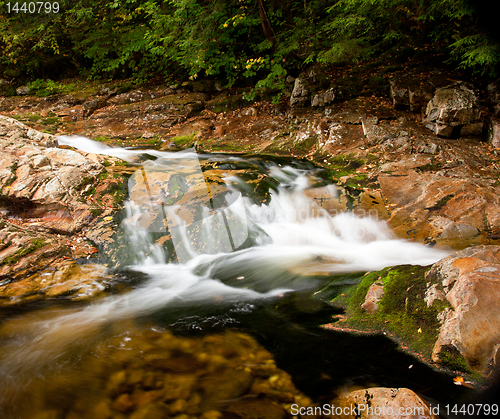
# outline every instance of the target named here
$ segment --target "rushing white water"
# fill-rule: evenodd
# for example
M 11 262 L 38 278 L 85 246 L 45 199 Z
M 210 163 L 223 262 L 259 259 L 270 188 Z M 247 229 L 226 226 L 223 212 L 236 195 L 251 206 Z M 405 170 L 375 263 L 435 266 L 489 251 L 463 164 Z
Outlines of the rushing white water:
M 148 309 L 154 310 L 176 297 L 184 299 L 205 295 L 209 298 L 224 289 L 226 294 L 256 296 L 249 290 L 257 288 L 269 292 L 274 290 L 295 289 L 301 279 L 293 272 L 326 272 L 335 273 L 378 270 L 390 265 L 409 264 L 428 265 L 446 256 L 446 252 L 416 243 L 396 239 L 384 222 L 367 217 L 361 218 L 349 213 L 341 213 L 333 216 L 324 211 L 312 211 L 319 208 L 304 192 L 310 186 L 306 171 L 271 164 L 269 168 L 270 175 L 281 182 L 278 191 L 272 191 L 269 205 L 257 205 L 247 198 L 239 199 L 240 211 L 244 210 L 245 226 L 254 238 L 254 246 L 233 252 L 220 251 L 220 243 L 212 243 L 213 250 L 203 254 L 188 248 L 189 257 L 183 258 L 181 264 L 166 264 L 163 250 L 150 241 L 148 231 L 139 227 L 136 223 L 131 223 L 128 230 L 137 250 L 137 264 L 132 268 L 147 273 L 152 279 L 145 287 L 165 289 L 168 295 L 161 294 L 135 300 L 133 293 L 125 297 L 129 302 L 128 312 L 132 314 Z M 193 158 L 192 150 L 179 153 L 112 148 L 82 137 L 59 137 L 59 141 L 84 151 L 130 158 L 146 153 L 157 157 L 160 166 L 163 159 L 170 164 L 174 158 Z M 223 272 L 226 279 L 230 277 L 243 278 L 239 286 L 225 286 L 210 275 L 214 272 Z M 131 200 L 127 207 L 127 220 L 134 218 L 134 211 L 140 211 Z M 243 180 L 235 176 L 228 176 L 226 180 L 228 186 L 242 184 Z M 203 229 L 216 221 L 204 217 Z M 188 226 L 180 224 L 179 235 L 186 234 Z M 115 300 L 99 303 L 116 307 Z M 148 258 L 139 250 L 146 245 Z M 207 292 L 210 286 L 214 287 L 214 292 Z M 201 266 L 204 274 L 198 277 Z M 198 292 L 197 287 L 203 288 L 203 293 Z M 243 292 L 242 287 L 249 288 Z
M 137 262 L 130 268 L 147 274 L 149 280 L 133 290 L 118 296 L 112 295 L 94 302 L 83 308 L 55 312 L 47 319 L 32 318 L 19 334 L 2 347 L 0 363 L 0 381 L 43 370 L 46 366 L 62 362 L 65 354 L 87 342 L 107 325 L 120 320 L 152 314 L 168 307 L 183 306 L 199 303 L 249 301 L 277 296 L 286 292 L 314 286 L 322 274 L 378 270 L 390 265 L 409 264 L 429 265 L 447 255 L 444 251 L 397 239 L 393 236 L 385 223 L 371 218 L 360 218 L 348 213 L 333 215 L 321 210 L 304 192 L 309 185 L 307 173 L 303 170 L 270 165 L 270 175 L 282 182 L 277 191 L 272 191 L 269 204 L 256 204 L 248 198 L 238 198 L 237 213 L 245 218 L 244 228 L 252 239 L 253 246 L 238 249 L 232 241 L 232 248 L 221 247 L 219 238 L 206 246 L 210 251 L 203 253 L 196 249 L 186 249 L 180 263 L 167 263 L 164 250 L 152 241 L 150 232 L 135 222 L 141 215 L 137 203 L 129 201 L 125 218 L 130 240 L 134 245 Z M 145 151 L 106 147 L 99 143 L 80 137 L 60 137 L 59 142 L 90 152 L 115 156 L 131 161 L 137 156 L 146 153 L 161 159 L 193 157 L 193 153 L 170 153 L 151 150 Z M 220 213 L 213 209 L 214 218 L 202 217 L 205 236 L 216 221 L 221 225 L 222 221 L 214 216 Z M 234 192 L 245 181 L 233 175 L 226 178 L 227 187 Z M 177 220 L 178 235 L 186 242 L 188 226 Z M 229 231 L 231 226 L 226 223 L 222 231 Z

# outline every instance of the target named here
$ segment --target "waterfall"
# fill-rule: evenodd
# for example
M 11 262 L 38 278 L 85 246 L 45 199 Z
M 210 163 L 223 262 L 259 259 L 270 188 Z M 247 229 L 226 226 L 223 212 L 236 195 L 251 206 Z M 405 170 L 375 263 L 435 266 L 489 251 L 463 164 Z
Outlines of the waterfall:
M 448 255 L 444 251 L 395 238 L 385 223 L 369 217 L 361 218 L 349 213 L 331 214 L 318 206 L 305 192 L 310 186 L 309 170 L 266 162 L 267 174 L 280 183 L 276 190 L 271 190 L 269 202 L 259 203 L 244 195 L 245 181 L 241 176 L 230 174 L 224 178 L 224 200 L 218 201 L 203 176 L 196 154 L 191 150 L 177 153 L 105 147 L 101 144 L 81 137 L 59 137 L 59 142 L 89 152 L 111 155 L 133 162 L 141 155 L 155 156 L 156 161 L 140 163 L 129 181 L 130 196 L 126 203 L 123 225 L 135 252 L 135 263 L 128 268 L 144 273 L 149 279 L 136 288 L 119 295 L 110 295 L 90 303 L 86 307 L 60 310 L 43 317 L 33 316 L 7 327 L 17 330 L 15 336 L 3 331 L 6 342 L 0 349 L 0 386 L 28 382 L 33 375 L 43 375 L 48 368 L 63 368 L 70 354 L 100 336 L 109 325 L 124 319 L 150 315 L 167 308 L 188 306 L 217 300 L 219 304 L 273 298 L 287 292 L 314 287 L 319 281 L 315 275 L 378 270 L 388 266 L 404 264 L 428 265 Z M 175 250 L 174 261 L 167 262 L 168 256 L 160 245 L 153 240 L 154 234 L 170 234 Z M 196 201 L 196 208 L 178 204 L 182 198 L 186 202 Z M 336 189 L 331 185 L 327 188 L 332 199 L 336 199 Z M 220 158 L 237 162 L 244 158 L 221 156 Z

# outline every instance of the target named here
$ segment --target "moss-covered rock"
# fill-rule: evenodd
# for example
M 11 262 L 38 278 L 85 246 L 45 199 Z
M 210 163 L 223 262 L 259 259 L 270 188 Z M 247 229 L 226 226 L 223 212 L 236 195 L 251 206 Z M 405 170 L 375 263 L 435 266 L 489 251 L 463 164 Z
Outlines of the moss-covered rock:
M 414 352 L 421 354 L 430 362 L 434 345 L 437 339 L 440 326 L 439 314 L 451 306 L 448 302 L 437 299 L 428 304 L 426 296 L 431 285 L 425 275 L 429 268 L 429 266 L 404 265 L 400 266 L 389 267 L 380 271 L 367 273 L 359 279 L 359 283 L 332 300 L 334 304 L 339 304 L 345 307 L 347 316 L 342 320 L 342 327 L 348 327 L 359 330 L 382 331 L 389 334 L 395 339 Z M 367 309 L 365 304 L 369 290 L 375 283 L 382 287 L 383 291 L 377 302 L 377 310 Z M 454 368 L 457 364 L 449 362 L 447 366 Z
M 468 374 L 473 380 L 487 375 L 496 361 L 499 342 L 498 326 L 500 309 L 498 303 L 499 246 L 477 246 L 455 253 L 429 266 L 404 265 L 385 268 L 380 271 L 363 274 L 350 274 L 351 287 L 338 288 L 338 283 L 345 283 L 345 276 L 333 278 L 332 282 L 320 292 L 323 298 L 329 299 L 334 304 L 345 308 L 346 314 L 337 318 L 329 327 L 383 333 L 389 335 L 406 349 L 421 356 L 429 363 L 436 363 L 449 369 Z

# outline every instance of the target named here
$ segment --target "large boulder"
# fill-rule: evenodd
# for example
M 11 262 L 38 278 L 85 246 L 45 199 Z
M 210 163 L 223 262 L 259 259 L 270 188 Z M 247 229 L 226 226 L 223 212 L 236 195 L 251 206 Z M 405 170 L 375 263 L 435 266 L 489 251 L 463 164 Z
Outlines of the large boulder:
M 478 179 L 458 177 L 449 177 L 440 173 L 418 172 L 413 169 L 409 169 L 392 174 L 383 173 L 378 176 L 382 194 L 391 213 L 388 222 L 398 236 L 411 239 L 458 247 L 462 247 L 474 244 L 486 244 L 495 239 L 500 231 L 500 202 L 498 196 L 498 188 Z M 455 174 L 459 168 L 454 168 Z
M 407 348 L 420 354 L 426 362 L 439 364 L 444 367 L 463 373 L 478 373 L 486 377 L 500 365 L 499 349 L 500 345 L 500 246 L 486 245 L 470 247 L 446 256 L 431 266 L 402 265 L 367 273 L 361 277 L 359 283 L 349 299 L 348 315 L 340 321 L 324 327 L 338 330 L 351 329 L 365 331 L 379 330 L 391 336 Z M 344 301 L 343 297 L 335 297 L 333 303 Z
M 100 212 L 103 219 L 113 219 L 109 215 L 119 207 L 124 196 L 122 178 L 109 175 L 103 163 L 109 166 L 118 160 L 58 147 L 58 138 L 29 128 L 15 119 L 0 116 L 0 279 L 19 280 L 44 269 L 57 270 L 57 261 L 61 259 L 87 259 L 98 250 L 85 240 L 81 231 L 90 225 Z M 20 287 L 15 296 L 22 296 L 22 291 Z M 3 289 L 2 294 L 9 293 Z
M 425 126 L 433 131 L 437 135 L 445 137 L 456 137 L 470 135 L 481 135 L 484 124 L 479 106 L 479 99 L 476 93 L 472 87 L 465 83 L 459 82 L 436 90 L 434 97 L 428 102 L 423 120 Z
M 92 218 L 91 209 L 83 197 L 89 194 L 99 180 L 99 176 L 105 169 L 97 160 L 93 160 L 76 151 L 58 148 L 57 138 L 36 131 L 11 118 L 0 116 L 0 204 L 4 213 L 10 216 L 20 216 L 31 219 L 39 225 L 54 231 L 71 234 L 81 229 Z
M 500 346 L 500 246 L 476 246 L 460 251 L 434 264 L 426 276 L 438 286 L 431 289 L 426 297 L 428 305 L 432 304 L 435 299 L 447 300 L 451 305 L 451 309 L 445 310 L 440 316 L 442 323 L 438 338 L 433 351 L 433 360 L 437 362 L 461 355 L 471 369 L 481 372 L 486 373 L 493 363 L 498 365 L 498 350 Z

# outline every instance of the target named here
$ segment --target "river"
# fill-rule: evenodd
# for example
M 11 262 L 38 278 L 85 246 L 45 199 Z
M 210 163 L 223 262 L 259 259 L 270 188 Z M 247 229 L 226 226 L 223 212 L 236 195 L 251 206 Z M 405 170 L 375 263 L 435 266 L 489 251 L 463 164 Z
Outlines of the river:
M 384 335 L 367 336 L 321 330 L 317 326 L 330 321 L 341 310 L 313 295 L 337 274 L 373 271 L 389 266 L 406 264 L 429 265 L 447 255 L 445 251 L 395 238 L 382 220 L 321 208 L 308 193 L 309 188 L 320 185 L 333 201 L 337 198 L 335 186 L 326 182 L 319 169 L 306 161 L 277 160 L 248 156 L 204 155 L 191 150 L 180 152 L 110 148 L 81 137 L 60 137 L 59 142 L 87 152 L 112 155 L 127 161 L 133 169 L 128 184 L 130 195 L 124 206 L 120 227 L 127 242 L 121 265 L 109 272 L 124 285 L 119 291 L 83 303 L 60 300 L 47 301 L 4 311 L 0 331 L 0 417 L 11 419 L 56 419 L 89 418 L 236 417 L 224 412 L 229 402 L 211 388 L 221 385 L 220 376 L 246 365 L 267 365 L 274 362 L 291 375 L 295 386 L 314 401 L 328 401 L 340 386 L 370 385 L 405 386 L 420 391 L 433 387 L 429 395 L 442 401 L 458 398 L 462 394 L 444 383 L 443 375 L 403 352 Z M 209 183 L 206 168 L 216 169 L 219 178 Z M 351 283 L 338 282 L 339 292 Z M 243 395 L 228 393 L 237 399 Z

